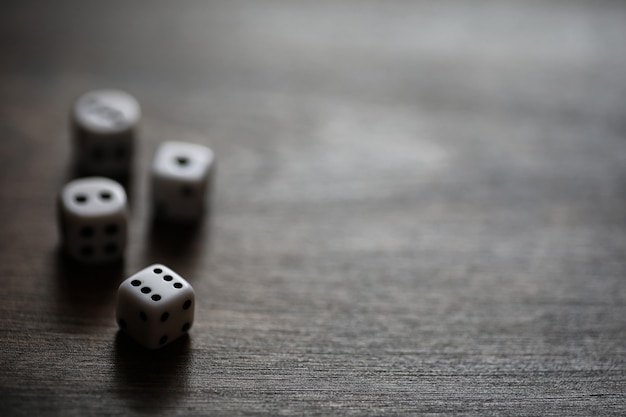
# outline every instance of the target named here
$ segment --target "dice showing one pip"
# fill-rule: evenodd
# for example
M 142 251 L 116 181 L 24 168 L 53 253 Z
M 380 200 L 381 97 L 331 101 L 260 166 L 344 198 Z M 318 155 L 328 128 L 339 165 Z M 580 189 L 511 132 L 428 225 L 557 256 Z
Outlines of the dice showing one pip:
M 84 263 L 103 263 L 118 260 L 123 256 L 126 246 L 128 222 L 128 214 L 126 192 L 120 184 L 110 179 L 101 177 L 89 177 L 71 181 L 64 186 L 59 195 L 57 202 L 57 214 L 63 249 L 69 256 Z
M 175 142 L 171 141 L 162 143 L 158 149 L 154 158 L 152 168 L 152 192 L 153 214 L 155 218 L 163 220 L 184 221 L 196 221 L 201 218 L 207 206 L 214 167 L 214 153 L 207 147 L 202 145 L 184 142 Z
M 116 319 L 119 327 L 146 348 L 157 349 L 173 341 L 186 334 L 193 324 L 195 304 L 195 294 L 193 288 L 186 280 L 164 265 L 154 264 L 138 272 L 121 283 L 117 293 L 116 310 Z
M 134 97 L 122 91 L 116 90 L 92 90 L 79 97 L 74 104 L 71 116 L 71 120 L 73 135 L 75 164 L 80 172 L 87 175 L 101 175 L 115 177 L 124 177 L 128 175 L 132 161 L 135 137 L 141 113 L 139 104 Z

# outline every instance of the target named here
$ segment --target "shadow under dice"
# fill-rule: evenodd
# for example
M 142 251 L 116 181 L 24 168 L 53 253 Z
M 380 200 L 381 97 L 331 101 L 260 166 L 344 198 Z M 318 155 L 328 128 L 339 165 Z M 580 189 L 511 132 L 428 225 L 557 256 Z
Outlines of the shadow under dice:
M 116 305 L 116 318 L 119 328 L 146 348 L 156 349 L 166 345 L 186 334 L 193 324 L 195 305 L 195 293 L 190 284 L 179 275 L 164 265 L 156 264 L 143 269 L 124 281 L 118 289 Z
M 133 155 L 135 137 L 141 113 L 139 104 L 135 98 L 125 92 L 117 90 L 94 90 L 84 94 L 77 99 L 72 110 L 72 124 L 75 162 L 79 172 L 90 175 L 101 175 L 119 177 L 126 176 L 130 171 Z
M 62 246 L 65 252 L 74 259 L 84 263 L 102 263 L 115 261 L 123 257 L 126 245 L 128 216 L 126 193 L 120 184 L 110 179 L 101 177 L 89 177 L 75 180 L 68 183 L 62 189 L 57 202 L 57 210 Z

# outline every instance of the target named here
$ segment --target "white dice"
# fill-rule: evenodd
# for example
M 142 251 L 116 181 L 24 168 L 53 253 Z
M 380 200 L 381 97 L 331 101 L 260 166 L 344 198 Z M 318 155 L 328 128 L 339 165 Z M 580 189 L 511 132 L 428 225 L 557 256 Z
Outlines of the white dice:
M 101 177 L 90 177 L 71 181 L 65 185 L 59 195 L 57 202 L 57 214 L 62 245 L 66 253 L 71 257 L 84 263 L 103 263 L 118 260 L 123 256 L 126 247 L 128 216 L 126 192 L 120 184 L 110 179 Z
M 119 327 L 146 348 L 156 349 L 170 343 L 187 333 L 193 324 L 195 305 L 195 294 L 193 288 L 186 280 L 164 265 L 156 264 L 143 269 L 121 283 L 118 290 L 116 305 L 116 319 Z
M 214 163 L 214 154 L 207 146 L 183 142 L 164 142 L 159 147 L 154 158 L 152 168 L 152 193 L 153 213 L 155 218 L 160 219 L 178 221 L 196 221 L 203 215 L 209 196 Z
M 123 91 L 115 90 L 94 90 L 84 94 L 76 100 L 71 115 L 73 135 L 75 163 L 80 173 L 91 175 L 100 175 L 118 177 L 126 176 L 130 170 L 134 149 L 135 136 L 141 114 L 140 107 L 136 99 Z

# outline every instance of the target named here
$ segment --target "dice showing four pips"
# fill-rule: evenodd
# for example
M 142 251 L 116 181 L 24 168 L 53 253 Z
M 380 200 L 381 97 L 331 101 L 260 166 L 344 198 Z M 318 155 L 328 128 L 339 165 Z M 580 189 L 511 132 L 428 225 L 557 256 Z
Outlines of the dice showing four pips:
M 130 175 L 135 146 L 135 138 L 141 114 L 140 106 L 134 97 L 120 90 L 94 90 L 84 94 L 75 101 L 71 114 L 71 120 L 75 168 L 80 175 L 93 175 L 67 182 L 59 194 L 57 202 L 57 216 L 62 248 L 69 257 L 83 264 L 101 264 L 120 260 L 125 254 L 129 217 L 126 193 L 123 186 L 111 178 L 122 179 Z M 122 282 L 118 290 L 116 302 L 116 322 L 121 329 L 146 348 L 155 349 L 166 345 L 186 334 L 193 324 L 195 305 L 195 293 L 190 284 L 167 266 L 155 264 L 138 272 Z M 207 146 L 177 141 L 168 141 L 160 145 L 153 159 L 150 187 L 153 218 L 163 221 L 191 222 L 200 220 L 207 208 L 214 167 L 214 154 Z

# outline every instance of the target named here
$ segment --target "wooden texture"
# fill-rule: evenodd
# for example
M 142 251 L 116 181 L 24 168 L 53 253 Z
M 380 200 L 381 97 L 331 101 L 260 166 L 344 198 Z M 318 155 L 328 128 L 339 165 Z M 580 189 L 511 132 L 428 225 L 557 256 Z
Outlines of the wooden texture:
M 0 18 L 0 416 L 173 415 L 403 415 L 419 413 L 477 415 L 626 415 L 626 3 L 619 1 L 340 1 L 102 2 L 1 2 Z M 57 190 L 71 177 L 68 113 L 72 100 L 85 90 L 102 87 L 124 88 L 141 100 L 143 113 L 138 156 L 128 188 L 132 205 L 130 241 L 124 264 L 100 268 L 78 268 L 59 257 L 54 205 Z M 115 290 L 121 279 L 153 262 L 166 263 L 187 278 L 198 292 L 197 319 L 189 338 L 157 352 L 146 352 L 118 333 L 113 318 Z M 190 140 L 210 145 L 219 157 L 212 211 L 199 230 L 152 227 L 147 202 L 147 169 L 157 144 L 165 140 Z

